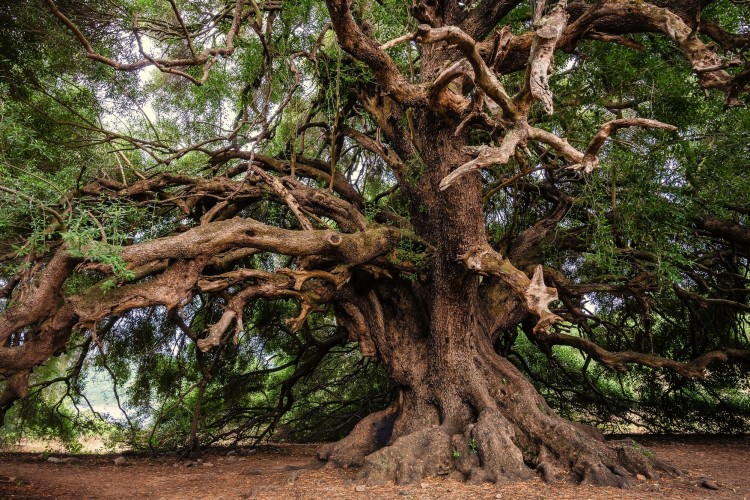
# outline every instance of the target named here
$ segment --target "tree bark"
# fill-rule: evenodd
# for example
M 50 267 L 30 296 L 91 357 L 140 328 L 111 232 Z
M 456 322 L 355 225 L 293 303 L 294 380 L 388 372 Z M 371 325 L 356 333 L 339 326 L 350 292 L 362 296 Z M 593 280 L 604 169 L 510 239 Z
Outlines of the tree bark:
M 355 308 L 365 323 L 375 325 L 367 339 L 358 337 L 363 344 L 372 343 L 369 355 L 380 359 L 399 388 L 399 396 L 387 409 L 364 418 L 347 438 L 319 449 L 319 457 L 336 466 L 360 468 L 360 477 L 370 484 L 381 484 L 388 481 L 404 484 L 416 482 L 427 476 L 448 475 L 474 483 L 528 480 L 537 474 L 547 481 L 567 480 L 586 484 L 627 487 L 634 476 L 641 474 L 648 478 L 659 477 L 659 473 L 678 474 L 678 470 L 655 458 L 651 452 L 630 441 L 607 443 L 598 431 L 585 425 L 568 422 L 554 413 L 536 390 L 510 362 L 494 352 L 490 336 L 477 319 L 476 298 L 465 293 L 462 299 L 448 293 L 458 293 L 459 288 L 440 287 L 422 312 L 415 310 L 421 305 L 411 295 L 407 284 L 395 288 L 371 286 Z M 352 316 L 339 315 L 339 324 L 350 325 Z M 353 285 L 362 293 L 368 285 L 360 282 Z
M 389 408 L 363 419 L 347 438 L 320 449 L 319 457 L 337 466 L 358 466 L 368 483 L 377 484 L 391 480 L 399 484 L 415 482 L 426 476 L 450 475 L 475 483 L 526 480 L 537 474 L 549 481 L 564 479 L 579 483 L 626 487 L 637 473 L 652 478 L 660 472 L 679 473 L 631 441 L 607 444 L 597 430 L 566 421 L 554 413 L 536 390 L 510 362 L 493 350 L 493 336 L 498 327 L 515 325 L 529 313 L 517 306 L 518 294 L 504 293 L 507 303 L 488 306 L 480 277 L 465 265 L 461 257 L 471 249 L 485 243 L 481 181 L 478 172 L 468 174 L 442 192 L 439 181 L 466 160 L 461 151 L 469 138 L 454 135 L 455 127 L 426 112 L 414 116 L 414 144 L 419 161 L 431 168 L 415 173 L 422 176 L 406 190 L 415 232 L 436 249 L 428 279 L 385 284 L 361 272 L 352 277 L 338 311 L 337 322 L 349 331 L 351 338 L 360 342 L 363 354 L 380 360 L 399 389 L 399 397 Z

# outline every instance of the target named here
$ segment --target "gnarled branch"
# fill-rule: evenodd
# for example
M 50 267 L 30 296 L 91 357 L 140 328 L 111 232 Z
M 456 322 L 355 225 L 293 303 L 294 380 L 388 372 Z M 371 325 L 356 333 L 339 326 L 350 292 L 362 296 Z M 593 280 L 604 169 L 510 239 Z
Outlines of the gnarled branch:
M 531 279 L 524 273 L 513 265 L 508 259 L 504 258 L 490 247 L 486 245 L 472 247 L 468 252 L 460 257 L 466 267 L 483 275 L 496 276 L 505 282 L 522 300 L 526 309 L 539 318 L 533 332 L 546 333 L 551 325 L 562 319 L 550 311 L 548 307 L 550 302 L 557 300 L 557 289 L 545 286 L 542 265 L 537 266 Z

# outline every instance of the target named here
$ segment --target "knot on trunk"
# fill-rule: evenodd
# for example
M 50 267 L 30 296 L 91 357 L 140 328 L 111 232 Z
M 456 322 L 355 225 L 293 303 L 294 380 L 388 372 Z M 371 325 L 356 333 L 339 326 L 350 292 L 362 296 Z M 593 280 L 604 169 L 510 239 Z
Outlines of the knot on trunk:
M 328 243 L 333 246 L 337 247 L 338 246 L 343 242 L 342 238 L 339 234 L 333 233 L 334 234 L 330 234 L 327 238 Z
M 469 269 L 485 275 L 488 274 L 484 271 L 482 262 L 484 257 L 489 253 L 488 250 L 481 246 L 474 246 L 458 258 L 463 261 L 465 266 Z

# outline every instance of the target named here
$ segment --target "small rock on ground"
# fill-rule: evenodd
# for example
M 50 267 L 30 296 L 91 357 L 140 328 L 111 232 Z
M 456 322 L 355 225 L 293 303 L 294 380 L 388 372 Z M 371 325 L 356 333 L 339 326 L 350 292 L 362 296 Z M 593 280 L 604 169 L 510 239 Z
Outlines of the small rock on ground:
M 77 463 L 78 461 L 79 460 L 73 457 L 60 458 L 54 457 L 50 457 L 46 460 L 51 463 L 62 464 L 68 464 Z
M 201 464 L 205 467 L 213 467 L 214 465 L 214 464 L 209 462 L 205 462 Z
M 704 479 L 701 484 L 701 486 L 707 489 L 714 490 L 718 490 L 719 488 L 718 484 L 716 482 L 706 479 Z
M 120 456 L 114 459 L 114 464 L 117 466 L 123 466 L 127 464 L 127 461 L 125 457 Z
M 366 491 L 366 486 L 362 485 L 359 485 L 354 488 L 356 492 L 362 492 Z

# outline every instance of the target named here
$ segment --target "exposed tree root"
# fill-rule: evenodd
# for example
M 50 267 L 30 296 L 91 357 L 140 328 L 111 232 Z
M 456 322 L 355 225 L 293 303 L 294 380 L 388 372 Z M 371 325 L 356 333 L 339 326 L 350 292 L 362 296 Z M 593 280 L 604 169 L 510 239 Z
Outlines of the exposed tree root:
M 450 435 L 447 429 L 441 426 L 422 429 L 401 438 L 367 455 L 365 450 L 371 450 L 375 439 L 363 440 L 359 432 L 356 444 L 348 438 L 323 448 L 318 456 L 336 466 L 361 466 L 359 477 L 372 486 L 392 481 L 398 484 L 415 483 L 426 477 L 450 475 L 474 484 L 511 482 L 529 480 L 537 475 L 547 482 L 569 481 L 575 483 L 626 488 L 631 485 L 636 475 L 640 474 L 649 479 L 655 479 L 665 475 L 681 475 L 680 471 L 655 457 L 651 451 L 630 440 L 611 442 L 592 441 L 591 437 L 580 437 L 567 445 L 567 453 L 559 454 L 560 446 L 541 444 L 539 437 L 518 439 L 506 418 L 494 413 L 485 413 L 462 433 Z M 524 451 L 525 444 L 520 443 L 537 441 L 537 445 Z M 374 424 L 370 421 L 365 424 L 374 429 Z
M 434 427 L 420 430 L 400 438 L 393 443 L 367 456 L 360 473 L 360 479 L 366 479 L 368 484 L 375 485 L 382 484 L 391 480 L 398 484 L 408 484 L 417 482 L 424 477 L 450 474 L 454 468 L 451 453 L 450 436 L 442 427 Z
M 354 466 L 362 466 L 366 457 L 382 448 L 388 443 L 397 413 L 398 406 L 394 405 L 379 412 L 372 413 L 360 421 L 350 433 L 349 435 L 337 442 L 325 444 L 318 451 L 319 459 L 324 460 L 333 465 L 346 468 Z
M 360 478 L 373 485 L 393 481 L 397 484 L 415 483 L 426 477 L 448 475 L 474 484 L 524 481 L 538 476 L 548 482 L 567 481 L 575 483 L 627 488 L 638 474 L 653 479 L 665 475 L 680 475 L 679 470 L 656 458 L 652 452 L 629 439 L 607 442 L 597 430 L 584 425 L 569 422 L 556 415 L 526 381 L 504 360 L 493 360 L 495 367 L 506 376 L 483 379 L 484 383 L 472 386 L 470 381 L 479 379 L 468 369 L 461 385 L 463 396 L 475 392 L 475 397 L 469 396 L 463 403 L 472 417 L 457 424 L 454 419 L 446 418 L 438 425 L 426 426 L 398 436 L 399 420 L 409 419 L 409 412 L 397 404 L 362 421 L 346 439 L 322 448 L 318 456 L 336 466 L 360 466 Z M 443 387 L 440 395 L 453 392 Z

